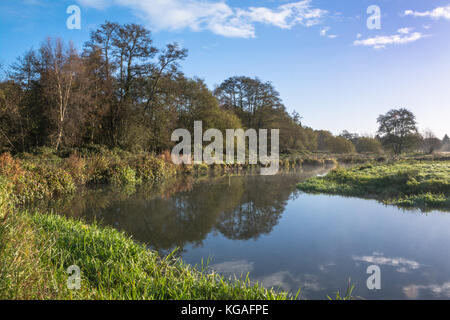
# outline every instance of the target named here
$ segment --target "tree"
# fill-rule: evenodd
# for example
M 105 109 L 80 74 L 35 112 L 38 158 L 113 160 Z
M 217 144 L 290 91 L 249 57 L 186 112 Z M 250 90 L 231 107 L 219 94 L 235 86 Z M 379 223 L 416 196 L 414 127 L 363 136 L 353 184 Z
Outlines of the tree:
M 422 147 L 425 152 L 429 154 L 431 154 L 435 151 L 440 149 L 442 146 L 442 141 L 436 137 L 432 131 L 430 130 L 426 130 L 423 136 Z
M 74 102 L 75 92 L 77 77 L 81 70 L 81 61 L 75 49 L 72 44 L 65 46 L 61 39 L 53 40 L 49 38 L 41 47 L 39 51 L 39 67 L 40 81 L 43 88 L 44 95 L 48 103 L 49 108 L 48 113 L 49 119 L 52 126 L 49 130 L 50 137 L 56 150 L 58 150 L 60 146 L 64 141 L 66 131 L 65 126 L 72 125 L 68 133 L 73 137 L 77 132 L 78 125 L 73 125 L 75 121 L 81 113 L 76 110 L 78 106 Z
M 360 137 L 356 142 L 355 146 L 358 153 L 374 153 L 378 154 L 382 152 L 382 146 L 379 140 L 374 138 L 366 137 Z
M 331 137 L 333 138 L 328 138 L 326 142 L 328 151 L 332 153 L 342 154 L 349 153 L 353 153 L 355 152 L 355 148 L 352 142 L 348 140 L 341 137 Z
M 345 130 L 339 135 L 342 137 L 350 141 L 355 145 L 359 138 L 359 135 L 356 133 L 350 133 L 349 131 Z
M 270 82 L 263 82 L 257 78 L 242 77 L 232 77 L 224 81 L 221 85 L 216 88 L 215 94 L 222 108 L 232 111 L 242 120 L 243 124 L 246 128 L 252 128 L 256 130 L 263 128 L 272 128 L 271 124 L 276 121 L 277 111 L 285 113 L 285 107 L 280 99 L 279 94 Z
M 387 114 L 379 116 L 377 120 L 379 126 L 378 133 L 380 136 L 382 143 L 386 146 L 392 149 L 395 154 L 401 154 L 406 149 L 414 146 L 417 142 L 417 131 L 418 133 L 417 125 L 414 114 L 405 108 L 397 109 L 390 110 Z
M 300 115 L 296 111 L 291 115 L 289 115 L 280 97 L 279 93 L 270 82 L 264 82 L 257 78 L 252 78 L 242 76 L 228 78 L 219 86 L 215 89 L 214 93 L 217 98 L 222 109 L 232 112 L 238 116 L 245 128 L 251 128 L 256 130 L 263 129 L 280 129 L 280 151 L 287 153 L 302 150 L 314 151 L 317 146 L 317 140 L 314 131 L 308 128 L 302 126 Z
M 346 153 L 351 153 L 355 152 L 355 148 L 352 142 L 346 139 L 341 136 L 335 137 L 331 132 L 323 130 L 316 131 L 317 137 L 317 150 L 324 152 L 328 152 L 341 154 Z
M 293 111 L 291 117 L 295 123 L 302 127 L 302 123 L 301 120 L 303 119 L 297 111 Z
M 450 153 L 450 139 L 448 135 L 446 134 L 443 139 L 442 142 L 442 151 L 449 151 Z

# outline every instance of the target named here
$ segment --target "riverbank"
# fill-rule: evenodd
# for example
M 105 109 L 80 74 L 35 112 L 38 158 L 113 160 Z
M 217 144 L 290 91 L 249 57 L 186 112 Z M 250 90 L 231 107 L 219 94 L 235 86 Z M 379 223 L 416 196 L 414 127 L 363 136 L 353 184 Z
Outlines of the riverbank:
M 25 210 L 22 205 L 33 201 L 74 194 L 82 185 L 109 184 L 127 188 L 146 183 L 158 183 L 188 175 L 203 175 L 212 172 L 229 174 L 225 169 L 234 166 L 190 166 L 174 166 L 165 155 L 138 154 L 134 155 L 117 151 L 107 151 L 84 156 L 74 153 L 65 158 L 51 154 L 23 155 L 14 158 L 7 154 L 0 155 L 0 266 L 0 299 L 287 299 L 293 297 L 287 293 L 267 289 L 248 280 L 230 281 L 216 274 L 207 273 L 172 257 L 164 258 L 115 229 L 60 216 L 37 209 Z M 311 156 L 281 159 L 286 167 L 335 165 L 336 161 L 331 158 L 315 158 Z M 72 265 L 80 266 L 82 279 L 80 290 L 68 290 L 66 283 L 68 276 L 65 271 Z
M 195 176 L 243 174 L 247 173 L 258 174 L 260 165 L 240 164 L 215 164 L 209 166 L 205 164 L 174 165 L 169 152 L 158 155 L 143 152 L 134 154 L 121 150 L 96 149 L 89 151 L 72 151 L 66 154 L 56 154 L 53 150 L 46 148 L 41 148 L 32 153 L 25 153 L 14 156 L 6 153 L 0 155 L 0 175 L 10 181 L 13 186 L 13 194 L 17 203 L 23 204 L 31 202 L 75 193 L 78 188 L 83 186 L 110 185 L 124 189 L 128 189 L 130 194 L 140 185 L 159 184 L 175 178 L 186 176 Z M 337 164 L 334 158 L 307 156 L 280 158 L 280 170 L 288 170 L 305 166 L 333 166 Z
M 286 299 L 291 297 L 286 293 L 266 289 L 257 284 L 251 283 L 249 279 L 233 281 L 227 280 L 215 273 L 207 273 L 170 256 L 164 258 L 140 245 L 124 234 L 112 228 L 95 225 L 87 225 L 82 222 L 50 214 L 33 213 L 14 209 L 5 179 L 0 180 L 0 211 L 2 217 L 8 216 L 0 225 L 0 299 L 228 299 Z M 81 268 L 81 286 L 79 290 L 69 290 L 67 283 L 68 275 L 65 270 L 73 264 Z
M 377 199 L 385 203 L 405 207 L 416 207 L 424 210 L 435 209 L 450 210 L 450 161 L 400 161 L 383 164 L 369 164 L 358 166 L 348 169 L 338 168 L 323 177 L 315 177 L 298 184 L 298 188 L 304 192 L 343 195 Z
M 209 166 L 205 164 L 179 165 L 173 165 L 169 151 L 159 155 L 144 152 L 135 154 L 117 149 L 111 150 L 99 147 L 90 149 L 71 150 L 57 153 L 53 150 L 48 148 L 38 148 L 32 153 L 24 153 L 12 156 L 8 153 L 0 154 L 0 175 L 12 182 L 15 201 L 21 204 L 75 193 L 80 186 L 111 185 L 125 189 L 131 194 L 138 185 L 158 184 L 182 176 L 195 176 L 245 174 L 259 174 L 260 165 L 240 164 L 217 164 Z M 420 161 L 450 161 L 450 156 L 444 154 L 438 155 L 404 155 L 400 157 L 393 157 L 375 154 L 354 154 L 342 155 L 305 153 L 294 155 L 280 155 L 279 166 L 281 171 L 308 167 L 333 167 L 337 165 L 356 165 L 366 163 L 383 163 L 395 161 L 415 160 Z
M 112 153 L 107 155 L 97 154 L 87 158 L 73 155 L 65 159 L 54 157 L 49 162 L 48 155 L 14 158 L 7 154 L 0 155 L 0 299 L 228 299 L 289 299 L 289 294 L 267 289 L 258 284 L 251 283 L 249 279 L 230 281 L 215 273 L 206 272 L 172 257 L 160 257 L 157 252 L 151 251 L 124 234 L 110 227 L 101 227 L 95 224 L 88 225 L 81 221 L 45 212 L 41 213 L 36 209 L 28 212 L 20 205 L 30 202 L 74 193 L 80 185 L 96 183 L 108 183 L 124 187 L 146 182 L 162 182 L 189 168 L 176 168 L 161 156 L 144 155 L 123 157 Z M 81 290 L 68 290 L 66 268 L 76 264 L 81 270 Z

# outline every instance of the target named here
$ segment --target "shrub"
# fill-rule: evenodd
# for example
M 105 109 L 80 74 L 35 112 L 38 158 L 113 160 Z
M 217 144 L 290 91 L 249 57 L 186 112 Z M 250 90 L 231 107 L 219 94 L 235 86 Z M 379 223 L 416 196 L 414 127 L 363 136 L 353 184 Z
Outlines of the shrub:
M 70 173 L 75 182 L 80 185 L 85 183 L 86 181 L 86 162 L 83 158 L 79 157 L 77 153 L 75 152 L 74 152 L 66 159 L 64 163 L 63 168 Z
M 0 176 L 0 223 L 4 221 L 7 217 L 10 212 L 12 204 L 12 190 L 11 183 L 4 177 Z
M 20 176 L 24 174 L 24 173 L 22 169 L 20 161 L 13 158 L 9 152 L 0 155 L 0 175 L 7 177 L 13 181 L 14 181 Z
M 379 140 L 372 138 L 366 137 L 362 137 L 357 140 L 356 145 L 356 151 L 359 153 L 373 153 L 378 154 L 382 153 L 382 146 Z
M 134 169 L 133 169 L 129 166 L 128 165 L 124 166 L 117 165 L 112 171 L 111 178 L 111 183 L 112 183 L 117 186 L 122 186 L 135 185 L 139 183 L 139 181 L 136 177 L 136 173 Z
M 110 162 L 106 156 L 102 154 L 97 154 L 88 159 L 86 166 L 86 178 L 88 182 L 97 183 L 104 183 L 108 181 L 109 177 L 109 172 Z
M 24 164 L 26 173 L 17 179 L 14 186 L 14 192 L 16 195 L 19 202 L 24 203 L 55 196 L 58 195 L 69 194 L 75 192 L 76 188 L 71 175 L 66 171 L 61 168 L 55 167 L 45 167 L 41 165 L 37 166 L 36 165 L 27 163 L 28 164 Z
M 176 175 L 176 169 L 174 165 L 160 158 L 149 155 L 143 157 L 135 162 L 135 166 L 137 175 L 143 181 L 154 182 L 161 181 L 165 178 Z
M 209 166 L 208 165 L 204 163 L 199 163 L 201 164 L 194 164 L 194 169 L 196 174 L 199 175 L 204 175 L 208 174 L 209 170 Z

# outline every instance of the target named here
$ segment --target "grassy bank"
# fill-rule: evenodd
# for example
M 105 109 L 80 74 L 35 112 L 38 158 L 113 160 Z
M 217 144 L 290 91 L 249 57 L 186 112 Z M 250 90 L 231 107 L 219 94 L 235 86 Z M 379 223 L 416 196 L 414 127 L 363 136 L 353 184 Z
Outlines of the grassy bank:
M 299 184 L 298 188 L 305 192 L 334 194 L 372 198 L 378 199 L 387 204 L 392 204 L 407 207 L 418 207 L 424 209 L 430 209 L 437 208 L 450 210 L 450 161 L 400 161 L 384 164 L 368 164 L 348 169 L 337 168 L 324 177 L 315 177 Z
M 0 299 L 227 299 L 283 299 L 296 298 L 288 293 L 265 288 L 247 279 L 235 280 L 226 279 L 216 273 L 206 272 L 172 257 L 161 258 L 157 253 L 136 242 L 125 234 L 114 229 L 67 218 L 53 214 L 41 213 L 36 209 L 25 212 L 22 203 L 74 193 L 79 185 L 101 182 L 115 184 L 114 180 L 122 176 L 115 174 L 118 167 L 128 166 L 133 173 L 123 175 L 134 179 L 125 178 L 125 183 L 153 179 L 158 182 L 196 167 L 172 167 L 162 155 L 158 157 L 146 154 L 134 156 L 94 155 L 87 157 L 72 155 L 67 158 L 54 157 L 52 161 L 41 155 L 14 157 L 4 153 L 0 158 Z M 81 270 L 81 290 L 69 290 L 67 286 L 67 267 L 77 265 Z M 320 161 L 320 165 L 327 165 L 325 161 Z M 342 299 L 338 293 L 335 299 Z M 349 294 L 345 299 L 353 298 Z M 155 163 L 161 165 L 150 166 Z
M 148 250 L 125 235 L 111 228 L 104 228 L 50 214 L 29 213 L 13 210 L 11 199 L 6 191 L 6 183 L 3 178 L 0 184 L 0 216 L 4 217 L 9 213 L 8 218 L 0 223 L 0 299 L 287 299 L 289 294 L 266 289 L 249 281 L 229 281 L 214 273 L 205 273 L 180 261 L 170 257 L 162 259 L 154 252 Z M 68 275 L 65 270 L 73 264 L 81 268 L 81 290 L 69 290 L 67 284 Z
M 91 225 L 52 214 L 28 213 L 17 206 L 25 202 L 74 192 L 78 184 L 84 184 L 98 180 L 120 184 L 129 184 L 143 179 L 159 181 L 178 173 L 164 158 L 146 155 L 139 157 L 120 159 L 99 155 L 84 159 L 75 155 L 65 159 L 59 159 L 49 164 L 49 160 L 41 161 L 37 158 L 17 159 L 5 154 L 0 157 L 0 299 L 287 299 L 287 293 L 278 293 L 247 281 L 228 281 L 215 273 L 205 273 L 174 258 L 163 258 L 114 229 Z M 81 268 L 81 290 L 69 290 L 66 284 L 68 277 L 65 270 L 73 264 Z M 120 168 L 125 168 L 123 173 Z
M 92 150 L 71 150 L 63 154 L 57 154 L 54 150 L 47 148 L 39 148 L 33 153 L 25 153 L 14 156 L 8 153 L 0 154 L 0 175 L 12 182 L 13 188 L 12 192 L 16 201 L 21 204 L 73 193 L 81 186 L 107 184 L 129 189 L 131 194 L 135 187 L 142 184 L 156 184 L 167 181 L 178 176 L 199 176 L 211 174 L 222 175 L 226 174 L 257 173 L 260 168 L 260 165 L 240 164 L 215 164 L 209 166 L 205 164 L 179 165 L 173 165 L 169 152 L 158 155 L 143 152 L 134 154 L 121 150 L 96 149 Z M 304 166 L 331 166 L 337 163 L 335 159 L 323 157 L 319 158 L 312 156 L 300 156 L 280 159 L 280 170 L 288 170 Z

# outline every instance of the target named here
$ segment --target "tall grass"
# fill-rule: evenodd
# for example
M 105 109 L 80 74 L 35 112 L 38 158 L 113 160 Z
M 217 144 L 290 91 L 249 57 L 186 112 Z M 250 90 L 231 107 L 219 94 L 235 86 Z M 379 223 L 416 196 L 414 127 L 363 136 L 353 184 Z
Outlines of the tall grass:
M 0 299 L 285 299 L 291 297 L 287 294 L 264 288 L 258 284 L 251 283 L 249 279 L 232 281 L 226 280 L 217 274 L 202 272 L 171 256 L 160 258 L 157 253 L 148 250 L 125 235 L 112 228 L 101 228 L 96 225 L 87 225 L 80 221 L 69 220 L 52 214 L 30 214 L 23 213 L 14 215 L 0 227 L 0 238 L 2 249 L 0 253 Z M 81 268 L 81 290 L 69 290 L 66 285 L 67 278 L 66 269 L 73 264 Z
M 0 299 L 281 299 L 292 298 L 288 293 L 278 292 L 264 288 L 259 284 L 251 283 L 249 279 L 229 281 L 215 273 L 207 273 L 197 269 L 172 256 L 161 258 L 158 254 L 135 242 L 123 233 L 109 227 L 103 228 L 95 224 L 87 225 L 81 221 L 77 221 L 52 214 L 28 213 L 14 208 L 14 198 L 10 192 L 11 183 L 0 175 Z M 70 290 L 67 285 L 67 267 L 77 265 L 81 270 L 81 288 L 77 290 Z

